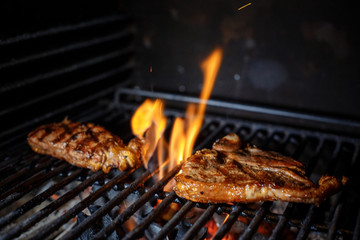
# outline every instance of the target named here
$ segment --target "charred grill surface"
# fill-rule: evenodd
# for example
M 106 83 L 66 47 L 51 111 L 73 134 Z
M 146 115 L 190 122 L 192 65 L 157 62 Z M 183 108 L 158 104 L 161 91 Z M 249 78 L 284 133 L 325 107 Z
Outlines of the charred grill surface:
M 97 171 L 101 169 L 107 174 L 112 168 L 117 168 L 124 171 L 130 168 L 135 168 L 141 166 L 141 152 L 140 154 L 141 141 L 135 138 L 130 141 L 128 145 L 124 145 L 123 141 L 117 136 L 108 131 L 104 128 L 91 123 L 72 122 L 66 119 L 59 123 L 47 124 L 39 127 L 28 135 L 28 143 L 34 151 L 40 154 L 46 154 L 61 159 L 63 159 L 70 163 L 79 167 L 89 168 L 93 171 Z
M 33 121 L 30 126 L 13 138 L 3 138 L 6 142 L 1 149 L 1 195 L 0 239 L 12 239 L 17 236 L 31 235 L 35 239 L 43 239 L 59 227 L 54 236 L 63 235 L 62 239 L 72 239 L 89 235 L 89 239 L 102 236 L 105 231 L 110 238 L 116 235 L 120 239 L 152 235 L 156 240 L 177 235 L 178 239 L 194 239 L 193 233 L 206 234 L 205 220 L 221 221 L 214 239 L 221 239 L 233 233 L 229 229 L 245 226 L 238 238 L 251 239 L 259 236 L 257 230 L 267 226 L 271 232 L 261 233 L 270 239 L 284 239 L 289 233 L 302 240 L 315 234 L 331 238 L 358 239 L 360 222 L 356 184 L 359 154 L 360 139 L 355 137 L 261 122 L 249 121 L 232 116 L 226 118 L 222 115 L 210 115 L 206 117 L 196 144 L 196 150 L 208 148 L 212 157 L 211 162 L 224 165 L 228 157 L 236 158 L 236 152 L 241 150 L 250 156 L 260 156 L 266 153 L 271 155 L 245 165 L 251 175 L 257 174 L 255 165 L 265 165 L 261 162 L 271 162 L 268 167 L 281 168 L 290 175 L 278 174 L 285 180 L 276 182 L 281 187 L 289 179 L 300 178 L 294 183 L 318 187 L 308 179 L 302 180 L 303 164 L 306 168 L 306 175 L 314 181 L 327 174 L 338 176 L 348 176 L 350 180 L 345 189 L 327 200 L 319 208 L 306 204 L 271 202 L 265 202 L 260 208 L 258 204 L 210 204 L 198 203 L 178 197 L 173 200 L 181 209 L 161 228 L 157 220 L 163 214 L 159 210 L 159 201 L 169 207 L 168 198 L 173 199 L 174 193 L 163 193 L 164 178 L 154 185 L 153 174 L 140 167 L 134 172 L 121 173 L 115 169 L 108 174 L 80 171 L 60 161 L 33 153 L 28 147 L 26 141 L 26 134 L 38 126 L 38 119 Z M 64 121 L 67 125 L 97 134 L 99 139 L 116 138 L 101 127 L 84 122 L 96 122 L 110 130 L 127 139 L 131 139 L 130 120 L 139 100 L 127 102 L 129 95 L 121 95 L 119 108 L 112 109 L 100 104 L 87 103 L 42 122 L 54 122 L 62 119 L 65 115 L 82 123 Z M 35 139 L 34 147 L 48 152 L 55 151 L 50 140 L 44 145 L 45 138 L 60 143 L 66 137 L 59 137 L 61 133 L 53 134 L 51 139 L 44 130 L 48 126 L 49 130 L 59 128 L 63 123 L 43 125 L 28 137 Z M 270 152 L 244 146 L 236 139 L 225 137 L 213 144 L 215 140 L 225 136 L 231 132 L 238 134 L 245 142 L 265 150 L 276 151 L 300 161 L 278 158 Z M 80 138 L 92 142 L 90 133 L 84 134 L 79 133 L 75 140 L 81 145 Z M 138 224 L 131 232 L 127 227 L 128 218 L 138 220 Z M 187 216 L 192 216 L 195 211 L 200 211 L 201 217 L 189 224 Z M 167 113 L 171 120 L 183 113 L 171 108 Z M 70 204 L 74 201 L 79 201 L 76 206 L 66 209 L 66 214 L 61 214 L 65 205 Z M 88 197 L 75 200 L 73 196 L 87 192 Z M 65 222 L 72 222 L 74 215 L 78 220 L 77 224 L 69 226 Z M 111 142 L 119 141 L 118 146 L 129 147 L 120 140 L 107 140 Z M 233 172 L 244 163 L 233 163 Z M 120 210 L 116 207 L 125 202 L 127 208 Z M 55 185 L 51 187 L 40 188 L 45 184 L 52 184 L 53 180 Z M 92 214 L 84 219 L 80 217 L 86 212 Z M 76 133 L 69 130 L 69 140 Z M 54 219 L 49 213 L 62 215 Z M 176 174 L 174 172 L 165 176 L 171 178 Z M 217 152 L 218 159 L 212 155 L 212 151 Z M 229 214 L 229 218 L 224 221 L 225 213 Z M 52 199 L 52 195 L 60 197 L 56 200 Z M 43 226 L 40 232 L 36 226 Z M 63 148 L 58 152 L 66 152 Z M 225 173 L 226 168 L 220 168 Z M 21 142 L 15 141 L 22 138 Z M 46 205 L 37 208 L 41 204 Z
M 329 196 L 338 191 L 346 184 L 347 178 L 343 177 L 341 181 L 332 176 L 326 175 L 321 177 L 318 184 L 315 184 L 306 177 L 304 167 L 301 163 L 293 159 L 271 151 L 263 151 L 255 147 L 247 146 L 244 148 L 240 149 L 241 143 L 239 138 L 235 133 L 231 133 L 213 144 L 213 150 L 205 149 L 198 151 L 192 156 L 187 159 L 180 172 L 175 178 L 176 182 L 175 192 L 180 196 L 196 202 L 213 203 L 240 202 L 271 201 L 280 200 L 285 201 L 307 203 L 312 203 L 318 206 Z

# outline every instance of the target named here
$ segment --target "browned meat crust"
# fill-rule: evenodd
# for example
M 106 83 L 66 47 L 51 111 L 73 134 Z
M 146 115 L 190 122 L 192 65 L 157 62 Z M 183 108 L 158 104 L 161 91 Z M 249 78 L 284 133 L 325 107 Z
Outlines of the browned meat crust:
M 117 168 L 123 171 L 130 168 L 136 168 L 142 164 L 141 157 L 141 153 L 140 149 L 142 144 L 140 140 L 135 138 L 131 140 L 127 146 L 123 144 L 121 139 L 105 129 L 92 123 L 88 123 L 72 122 L 66 119 L 59 123 L 47 124 L 39 127 L 28 134 L 28 143 L 34 151 L 40 154 L 46 154 L 61 159 L 63 159 L 72 164 L 77 166 L 91 169 L 93 172 L 102 169 L 106 174 L 113 168 Z
M 211 203 L 241 202 L 245 203 L 259 201 L 272 201 L 279 200 L 293 202 L 312 203 L 318 206 L 328 197 L 341 189 L 347 183 L 347 178 L 343 176 L 341 181 L 334 177 L 326 175 L 321 177 L 318 184 L 314 184 L 311 180 L 306 177 L 303 164 L 289 157 L 286 157 L 278 153 L 269 151 L 263 151 L 255 147 L 246 146 L 245 148 L 240 149 L 241 144 L 240 140 L 236 134 L 232 133 L 214 143 L 212 150 L 205 149 L 198 151 L 186 160 L 180 171 L 175 177 L 176 184 L 174 190 L 179 196 L 196 202 Z

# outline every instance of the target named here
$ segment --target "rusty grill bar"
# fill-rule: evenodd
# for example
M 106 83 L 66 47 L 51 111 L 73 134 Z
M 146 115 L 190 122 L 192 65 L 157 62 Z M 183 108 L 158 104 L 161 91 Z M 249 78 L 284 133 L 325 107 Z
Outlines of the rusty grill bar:
M 11 239 L 19 236 L 31 228 L 37 227 L 42 219 L 46 221 L 34 235 L 22 237 L 33 239 L 56 238 L 51 234 L 76 217 L 100 199 L 106 199 L 105 203 L 83 221 L 77 223 L 58 235 L 59 239 L 70 239 L 79 238 L 93 226 L 107 216 L 111 216 L 111 221 L 96 232 L 90 234 L 91 238 L 98 239 L 108 238 L 131 239 L 143 237 L 149 227 L 172 202 L 179 204 L 180 209 L 155 235 L 152 239 L 162 239 L 172 235 L 176 227 L 185 220 L 185 215 L 195 207 L 204 211 L 198 219 L 188 227 L 181 239 L 202 239 L 204 235 L 204 226 L 216 214 L 230 214 L 227 219 L 220 227 L 212 239 L 222 239 L 241 217 L 247 219 L 248 223 L 238 239 L 253 239 L 262 224 L 267 223 L 272 227 L 268 239 L 282 239 L 284 232 L 292 228 L 295 239 L 308 239 L 310 234 L 319 233 L 327 239 L 359 239 L 359 210 L 357 190 L 352 184 L 342 192 L 336 195 L 319 208 L 309 205 L 289 203 L 283 213 L 275 213 L 271 211 L 272 203 L 266 201 L 258 208 L 254 209 L 245 204 L 228 205 L 224 204 L 199 204 L 179 198 L 172 192 L 163 192 L 163 188 L 180 169 L 180 165 L 158 182 L 154 181 L 158 168 L 151 172 L 141 168 L 128 172 L 113 171 L 107 175 L 101 172 L 93 173 L 85 169 L 79 169 L 64 162 L 47 156 L 41 156 L 31 152 L 24 138 L 18 138 L 22 142 L 2 148 L 0 217 L 1 239 Z M 314 179 L 325 173 L 348 176 L 353 180 L 359 165 L 359 138 L 262 122 L 245 120 L 229 116 L 225 117 L 214 112 L 207 115 L 196 144 L 197 148 L 210 147 L 213 141 L 230 132 L 235 132 L 247 142 L 269 150 L 275 150 L 300 160 L 306 165 L 309 176 Z M 125 139 L 130 139 L 129 121 L 133 112 L 148 93 L 143 95 L 122 89 L 115 99 L 114 109 L 106 109 L 95 106 L 83 112 L 69 112 L 71 119 L 78 121 L 93 121 L 108 128 Z M 145 205 L 158 199 L 163 200 L 134 229 L 128 231 L 124 224 Z M 65 210 L 61 216 L 48 220 L 48 215 L 61 210 L 61 208 L 89 187 L 93 189 L 90 194 Z M 124 209 L 118 208 L 129 195 L 139 192 L 140 197 Z M 173 107 L 169 99 L 168 115 L 172 120 L 184 112 Z M 74 181 L 79 182 L 75 187 L 68 189 L 56 199 L 51 199 L 53 195 Z M 47 205 L 27 216 L 36 206 L 48 201 Z M 19 201 L 30 194 L 34 194 L 24 202 Z M 111 190 L 117 193 L 112 197 L 107 196 Z M 43 185 L 47 186 L 39 191 Z

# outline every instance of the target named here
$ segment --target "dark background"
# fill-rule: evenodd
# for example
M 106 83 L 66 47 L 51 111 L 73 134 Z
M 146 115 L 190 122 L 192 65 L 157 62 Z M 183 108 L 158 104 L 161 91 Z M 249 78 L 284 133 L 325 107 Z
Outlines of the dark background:
M 127 6 L 134 15 L 138 26 L 138 52 L 137 57 L 138 71 L 135 80 L 141 88 L 159 90 L 170 90 L 198 95 L 201 89 L 202 75 L 198 64 L 217 46 L 224 47 L 224 56 L 221 68 L 211 98 L 220 99 L 227 99 L 239 102 L 273 106 L 333 115 L 360 118 L 359 92 L 360 88 L 359 73 L 359 33 L 355 5 L 349 1 L 270 1 L 263 0 L 245 1 L 236 1 L 129 1 Z M 253 4 L 240 10 L 238 8 L 250 2 Z M 151 65 L 153 72 L 148 71 Z
M 360 88 L 359 73 L 359 33 L 356 16 L 357 10 L 353 1 L 269 1 L 265 0 L 243 1 L 238 0 L 224 1 L 128 1 L 92 1 L 1 1 L 0 6 L 0 41 L 7 38 L 48 28 L 76 22 L 121 11 L 127 12 L 133 16 L 136 31 L 135 40 L 135 70 L 132 76 L 134 84 L 139 88 L 161 91 L 167 91 L 198 96 L 202 86 L 202 74 L 199 67 L 201 61 L 217 46 L 224 47 L 224 56 L 221 68 L 211 98 L 289 109 L 320 113 L 349 118 L 360 119 L 359 93 Z M 237 9 L 249 2 L 253 4 L 241 10 Z

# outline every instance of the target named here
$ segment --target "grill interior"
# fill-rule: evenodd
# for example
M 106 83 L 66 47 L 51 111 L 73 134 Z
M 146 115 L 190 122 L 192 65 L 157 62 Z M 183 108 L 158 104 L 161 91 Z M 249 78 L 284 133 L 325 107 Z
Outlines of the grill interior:
M 0 100 L 6 104 L 1 106 L 0 116 L 3 123 L 0 127 L 0 239 L 12 239 L 18 237 L 22 239 L 132 239 L 136 238 L 159 239 L 221 239 L 237 228 L 236 239 L 359 239 L 360 225 L 359 190 L 355 185 L 359 180 L 359 122 L 311 114 L 213 99 L 208 102 L 207 114 L 196 144 L 196 149 L 210 148 L 214 141 L 230 132 L 235 132 L 246 142 L 267 150 L 274 150 L 302 161 L 311 180 L 317 181 L 321 175 L 327 173 L 338 176 L 349 176 L 350 182 L 346 189 L 330 198 L 319 208 L 312 205 L 263 202 L 255 205 L 237 204 L 200 204 L 178 198 L 174 192 L 164 192 L 163 188 L 179 170 L 179 166 L 158 180 L 158 167 L 154 163 L 148 171 L 143 167 L 127 172 L 113 170 L 108 174 L 81 169 L 70 165 L 64 161 L 32 152 L 26 141 L 27 133 L 42 124 L 59 121 L 67 117 L 73 121 L 92 122 L 103 126 L 122 138 L 126 142 L 131 138 L 130 119 L 136 108 L 147 98 L 160 98 L 166 100 L 166 114 L 169 120 L 165 136 L 169 137 L 169 130 L 175 117 L 183 116 L 185 107 L 189 102 L 199 102 L 193 95 L 175 94 L 171 91 L 145 91 L 134 88 L 130 74 L 135 66 L 132 60 L 134 50 L 132 45 L 133 35 L 132 20 L 127 14 L 113 14 L 46 28 L 6 38 L 0 41 L 0 73 L 4 80 L 0 86 Z M 174 204 L 178 207 L 175 214 L 165 221 L 160 215 Z M 210 231 L 210 223 L 217 218 L 218 228 L 214 233 Z M 128 227 L 133 220 L 136 227 Z M 197 218 L 189 217 L 196 214 Z
M 26 119 L 33 119 L 50 112 L 54 109 L 60 111 L 66 106 L 82 99 L 86 99 L 100 95 L 105 96 L 114 90 L 114 85 L 123 83 L 127 80 L 133 65 L 130 61 L 133 54 L 132 40 L 133 36 L 130 16 L 124 14 L 104 16 L 71 24 L 52 27 L 34 32 L 8 38 L 0 42 L 1 55 L 0 62 L 0 73 L 3 78 L 0 88 L 0 100 L 7 103 L 2 105 L 0 115 L 5 123 L 0 129 L 3 133 L 12 128 L 24 124 L 24 118 L 19 118 L 26 110 Z
M 310 205 L 289 203 L 283 213 L 274 213 L 272 209 L 274 204 L 266 202 L 255 208 L 244 204 L 229 205 L 225 204 L 199 204 L 179 198 L 172 192 L 163 192 L 163 187 L 179 171 L 179 166 L 159 181 L 155 181 L 157 170 L 147 171 L 142 167 L 132 172 L 121 172 L 115 169 L 108 175 L 101 172 L 93 173 L 87 170 L 77 168 L 57 159 L 33 153 L 27 145 L 25 135 L 18 136 L 18 140 L 2 148 L 1 177 L 1 217 L 0 222 L 2 239 L 10 239 L 18 236 L 27 231 L 37 227 L 41 221 L 46 221 L 31 239 L 43 239 L 70 222 L 74 223 L 66 233 L 58 233 L 61 239 L 81 238 L 85 233 L 96 239 L 106 237 L 124 239 L 130 239 L 150 236 L 156 239 L 171 238 L 178 229 L 178 225 L 186 221 L 185 215 L 195 207 L 203 210 L 201 216 L 187 228 L 181 239 L 202 239 L 204 235 L 199 236 L 207 222 L 216 214 L 220 215 L 229 214 L 228 218 L 215 234 L 214 239 L 221 239 L 241 216 L 248 220 L 246 227 L 240 235 L 240 239 L 252 239 L 261 225 L 265 224 L 271 228 L 269 239 L 283 238 L 290 228 L 295 239 L 306 239 L 312 235 L 318 235 L 330 239 L 357 239 L 359 235 L 359 204 L 358 191 L 354 184 L 357 179 L 359 139 L 353 137 L 249 120 L 208 112 L 196 144 L 196 149 L 208 147 L 217 139 L 230 132 L 234 132 L 247 142 L 268 150 L 274 150 L 293 157 L 303 162 L 311 179 L 315 181 L 324 173 L 350 176 L 351 181 L 348 188 L 327 200 L 320 208 Z M 76 107 L 67 111 L 69 118 L 75 121 L 91 121 L 102 125 L 126 140 L 131 137 L 129 123 L 131 115 L 144 98 L 140 92 L 134 95 L 132 90 L 122 89 L 115 99 L 120 101 L 106 108 L 100 103 L 91 107 L 86 106 L 80 113 Z M 180 210 L 156 232 L 149 235 L 149 230 L 166 207 L 173 202 L 179 204 Z M 147 213 L 142 222 L 129 232 L 125 228 L 125 223 L 147 204 L 153 205 L 157 199 L 162 199 L 161 204 Z M 166 113 L 170 120 L 183 114 L 179 101 L 168 101 Z M 140 196 L 124 209 L 119 208 L 132 194 Z M 80 215 L 91 210 L 92 214 L 81 221 Z M 41 204 L 45 204 L 29 216 L 25 215 Z M 59 211 L 63 211 L 60 217 L 50 218 Z M 85 197 L 79 197 L 90 188 L 91 192 Z M 77 199 L 72 208 L 66 205 Z M 105 217 L 109 224 L 101 224 Z M 74 187 L 64 190 L 69 185 Z M 54 199 L 54 193 L 59 197 Z

